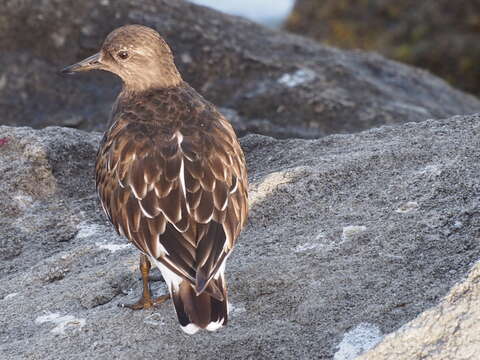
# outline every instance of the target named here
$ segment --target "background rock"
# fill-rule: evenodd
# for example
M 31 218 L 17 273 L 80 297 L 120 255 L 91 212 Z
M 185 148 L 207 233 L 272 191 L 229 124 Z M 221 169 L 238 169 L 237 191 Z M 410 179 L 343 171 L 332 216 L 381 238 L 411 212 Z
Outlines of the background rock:
M 54 127 L 41 130 L 0 127 L 0 191 L 1 211 L 0 254 L 2 258 L 0 276 L 0 354 L 7 359 L 68 359 L 81 358 L 156 359 L 160 356 L 171 359 L 321 358 L 330 359 L 363 352 L 378 342 L 383 334 L 394 331 L 437 303 L 467 272 L 480 257 L 480 216 L 478 195 L 480 191 L 480 116 L 466 116 L 376 129 L 353 135 L 335 135 L 316 140 L 279 140 L 252 134 L 242 139 L 249 167 L 251 187 L 250 220 L 228 265 L 229 292 L 233 307 L 229 326 L 220 332 L 189 337 L 180 330 L 170 302 L 154 310 L 135 312 L 117 308 L 118 304 L 135 300 L 141 290 L 137 267 L 138 253 L 122 239 L 118 238 L 101 213 L 94 191 L 93 164 L 99 134 Z M 448 296 L 449 310 L 464 302 L 459 298 Z M 153 285 L 157 294 L 167 291 L 160 280 Z M 466 333 L 462 331 L 451 335 L 453 339 Z
M 395 63 L 373 54 L 337 50 L 284 32 L 270 30 L 243 19 L 226 15 L 179 0 L 120 0 L 84 1 L 62 0 L 8 0 L 0 3 L 0 46 L 2 50 L 0 61 L 0 108 L 2 124 L 41 127 L 54 124 L 66 125 L 83 129 L 102 129 L 120 83 L 109 74 L 85 74 L 72 79 L 63 79 L 56 76 L 56 71 L 97 51 L 106 35 L 113 29 L 127 23 L 139 23 L 154 27 L 164 35 L 176 54 L 176 62 L 185 78 L 211 101 L 236 113 L 239 119 L 237 128 L 241 134 L 255 132 L 280 137 L 317 137 L 331 133 L 357 131 L 384 124 L 394 124 L 475 112 L 480 109 L 480 101 L 454 89 L 425 72 Z
M 401 1 L 377 0 L 362 1 L 350 0 L 328 0 L 324 1 L 308 0 L 297 0 L 293 11 L 286 25 L 287 29 L 300 34 L 309 36 L 333 46 L 377 51 L 387 57 L 427 69 L 447 80 L 453 85 L 476 94 L 480 94 L 480 71 L 477 65 L 480 60 L 480 46 L 478 39 L 480 32 L 480 2 L 468 0 L 451 1 L 447 0 L 426 0 L 422 1 L 408 0 Z

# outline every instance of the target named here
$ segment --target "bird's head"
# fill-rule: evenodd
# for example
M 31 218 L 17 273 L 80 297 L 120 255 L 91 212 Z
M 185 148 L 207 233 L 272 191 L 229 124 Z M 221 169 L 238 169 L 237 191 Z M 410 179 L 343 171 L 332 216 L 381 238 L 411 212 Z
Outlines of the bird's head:
M 142 90 L 154 87 L 169 87 L 178 85 L 181 81 L 181 77 L 174 63 L 172 53 L 168 45 L 155 30 L 141 25 L 126 25 L 111 32 L 106 38 L 99 52 L 79 62 L 60 70 L 62 74 L 70 74 L 97 69 L 111 72 L 119 76 L 123 81 L 126 88 L 130 90 Z

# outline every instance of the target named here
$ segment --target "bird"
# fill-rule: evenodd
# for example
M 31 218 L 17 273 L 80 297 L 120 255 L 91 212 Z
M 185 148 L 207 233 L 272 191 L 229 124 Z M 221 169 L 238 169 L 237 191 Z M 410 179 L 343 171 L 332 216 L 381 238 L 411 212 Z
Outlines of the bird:
M 97 153 L 95 169 L 96 189 L 104 212 L 118 233 L 128 239 L 140 252 L 140 268 L 143 284 L 142 295 L 136 303 L 123 305 L 134 310 L 153 308 L 171 297 L 181 327 L 186 333 L 193 334 L 202 329 L 214 331 L 227 324 L 228 318 L 227 284 L 225 278 L 225 264 L 248 217 L 248 183 L 245 157 L 234 130 L 228 120 L 207 100 L 183 80 L 174 62 L 173 52 L 156 30 L 142 25 L 125 25 L 114 30 L 106 37 L 99 52 L 60 71 L 68 75 L 91 70 L 103 70 L 117 75 L 122 81 L 122 88 L 113 105 L 109 121 Z M 149 286 L 149 274 L 152 264 L 159 269 L 170 293 L 154 299 Z

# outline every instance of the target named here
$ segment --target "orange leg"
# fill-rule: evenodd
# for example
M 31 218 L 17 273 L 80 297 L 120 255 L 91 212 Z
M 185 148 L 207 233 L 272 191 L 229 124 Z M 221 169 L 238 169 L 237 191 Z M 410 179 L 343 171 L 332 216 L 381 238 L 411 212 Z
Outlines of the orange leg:
M 119 306 L 129 308 L 133 310 L 148 309 L 161 304 L 170 298 L 169 294 L 161 296 L 157 298 L 152 298 L 152 296 L 149 285 L 149 278 L 148 276 L 151 268 L 151 264 L 149 260 L 146 255 L 142 254 L 140 256 L 140 271 L 142 276 L 143 284 L 143 291 L 142 295 L 139 300 L 135 303 L 131 304 L 122 304 Z

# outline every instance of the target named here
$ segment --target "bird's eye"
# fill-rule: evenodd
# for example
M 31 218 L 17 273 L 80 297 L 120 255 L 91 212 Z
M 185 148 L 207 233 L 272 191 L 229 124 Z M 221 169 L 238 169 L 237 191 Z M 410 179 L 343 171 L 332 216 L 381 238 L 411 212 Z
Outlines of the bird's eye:
M 119 51 L 118 54 L 117 54 L 120 59 L 125 60 L 129 57 L 129 55 L 127 51 Z

